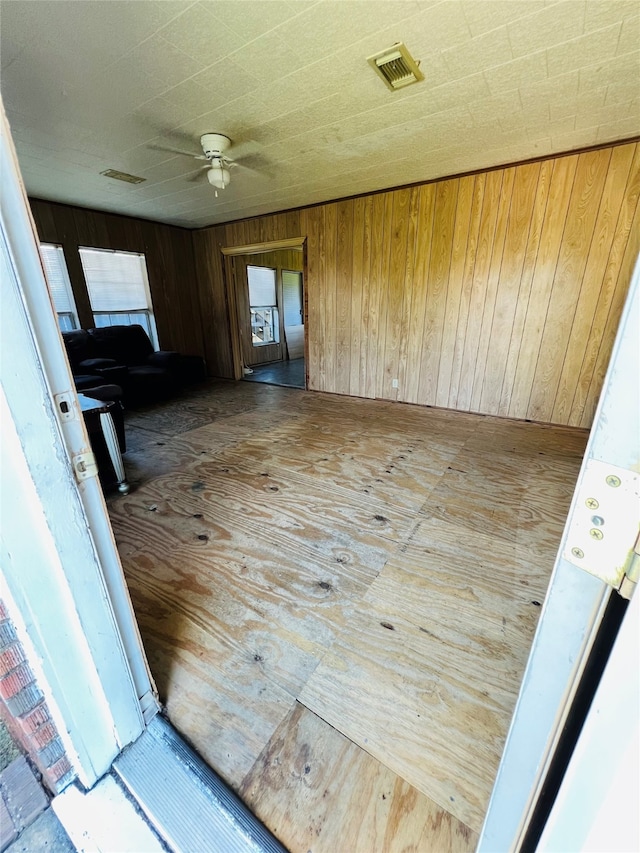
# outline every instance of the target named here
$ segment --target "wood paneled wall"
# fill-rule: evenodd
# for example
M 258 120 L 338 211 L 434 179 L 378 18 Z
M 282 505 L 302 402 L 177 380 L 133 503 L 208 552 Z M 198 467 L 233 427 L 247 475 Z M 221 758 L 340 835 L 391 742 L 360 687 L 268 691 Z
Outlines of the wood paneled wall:
M 34 199 L 30 203 L 40 240 L 63 246 L 81 324 L 86 329 L 94 325 L 82 268 L 77 248 L 81 246 L 145 253 L 154 314 L 161 348 L 193 355 L 204 355 L 202 328 L 199 315 L 198 289 L 196 283 L 191 231 L 158 223 Z
M 229 316 L 219 248 L 305 235 L 307 255 L 306 297 L 308 301 L 309 385 L 311 389 L 586 427 L 591 424 L 634 263 L 640 249 L 640 145 L 629 143 L 556 158 L 205 229 L 193 234 L 204 324 L 216 330 L 215 340 L 206 341 L 211 368 L 220 375 L 232 376 Z

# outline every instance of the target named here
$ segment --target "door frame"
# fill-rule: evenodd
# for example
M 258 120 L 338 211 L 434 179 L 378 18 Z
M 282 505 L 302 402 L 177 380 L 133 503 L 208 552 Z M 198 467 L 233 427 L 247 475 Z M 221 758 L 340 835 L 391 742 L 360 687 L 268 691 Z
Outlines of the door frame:
M 229 258 L 227 262 L 234 267 L 238 318 L 239 324 L 240 342 L 244 365 L 248 368 L 254 368 L 261 365 L 277 363 L 287 359 L 284 331 L 282 287 L 280 269 L 271 265 L 261 266 L 257 258 L 252 255 L 250 264 L 247 256 L 241 255 Z M 257 266 L 261 269 L 269 270 L 274 273 L 275 306 L 277 310 L 277 339 L 261 346 L 255 346 L 252 338 L 249 269 Z
M 303 281 L 304 285 L 303 316 L 303 321 L 305 328 L 305 388 L 308 388 L 308 343 L 307 280 L 307 240 L 305 236 L 299 236 L 272 241 L 221 247 L 223 275 L 229 314 L 229 327 L 231 342 L 233 379 L 240 381 L 243 377 L 243 361 L 240 334 L 240 326 L 238 310 L 238 285 L 232 260 L 234 257 L 251 254 L 264 254 L 282 250 L 301 248 L 303 253 Z

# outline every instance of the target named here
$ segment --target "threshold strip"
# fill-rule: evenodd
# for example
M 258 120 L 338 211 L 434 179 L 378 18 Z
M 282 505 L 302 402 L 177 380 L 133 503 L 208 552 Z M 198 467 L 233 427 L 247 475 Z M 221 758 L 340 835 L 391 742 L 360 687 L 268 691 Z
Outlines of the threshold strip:
M 228 787 L 183 740 L 168 722 L 158 715 L 151 722 L 143 734 L 116 759 L 112 767 L 159 834 L 173 851 L 219 853 L 287 853 L 285 848 Z

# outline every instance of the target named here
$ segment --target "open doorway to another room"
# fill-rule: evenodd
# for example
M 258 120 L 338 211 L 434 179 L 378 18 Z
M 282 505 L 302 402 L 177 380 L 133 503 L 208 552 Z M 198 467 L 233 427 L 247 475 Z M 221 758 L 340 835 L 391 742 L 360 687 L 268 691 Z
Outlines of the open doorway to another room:
M 301 247 L 230 257 L 235 291 L 242 372 L 244 380 L 304 389 L 306 384 L 305 349 L 303 251 Z

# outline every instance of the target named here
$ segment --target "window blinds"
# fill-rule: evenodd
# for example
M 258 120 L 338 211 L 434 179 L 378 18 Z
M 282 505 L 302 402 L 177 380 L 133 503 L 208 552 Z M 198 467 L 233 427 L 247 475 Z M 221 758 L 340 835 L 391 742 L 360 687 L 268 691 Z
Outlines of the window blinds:
M 79 250 L 92 309 L 95 312 L 110 312 L 147 310 L 151 308 L 147 297 L 145 260 L 143 255 L 85 248 Z
M 275 269 L 263 267 L 257 267 L 248 265 L 247 272 L 249 288 L 249 296 L 250 306 L 263 307 L 276 305 L 276 273 Z
M 40 251 L 47 279 L 52 296 L 56 312 L 75 315 L 75 307 L 71 298 L 67 270 L 62 247 L 51 244 L 40 244 Z

